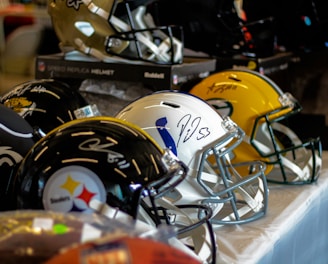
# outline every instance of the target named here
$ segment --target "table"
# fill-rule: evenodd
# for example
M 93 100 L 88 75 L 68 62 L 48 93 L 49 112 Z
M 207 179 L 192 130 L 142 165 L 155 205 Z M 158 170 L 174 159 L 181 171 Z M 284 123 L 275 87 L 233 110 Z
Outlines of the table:
M 315 264 L 328 263 L 328 151 L 323 151 L 323 168 L 320 176 L 317 182 L 311 185 L 293 186 L 289 186 L 274 184 L 269 184 L 269 204 L 267 215 L 263 218 L 247 224 L 241 225 L 225 226 L 215 229 L 218 239 L 218 252 L 217 263 L 232 263 L 255 264 L 255 263 L 304 264 L 314 263 Z

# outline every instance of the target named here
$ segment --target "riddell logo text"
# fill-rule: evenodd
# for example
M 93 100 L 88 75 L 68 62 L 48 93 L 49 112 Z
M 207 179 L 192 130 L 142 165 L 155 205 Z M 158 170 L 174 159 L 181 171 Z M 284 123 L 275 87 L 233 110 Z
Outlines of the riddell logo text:
M 164 79 L 165 78 L 165 74 L 163 73 L 148 72 L 144 72 L 144 78 L 160 79 Z

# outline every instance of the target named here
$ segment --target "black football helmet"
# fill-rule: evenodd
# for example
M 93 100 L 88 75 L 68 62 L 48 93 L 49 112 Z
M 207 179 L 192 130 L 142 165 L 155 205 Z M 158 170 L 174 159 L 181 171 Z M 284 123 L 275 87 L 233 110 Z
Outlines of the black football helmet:
M 17 168 L 21 161 L 27 153 L 33 146 L 36 140 L 34 136 L 32 127 L 20 116 L 12 110 L 0 104 L 0 174 L 0 211 L 11 209 L 9 187 L 12 178 L 15 174 Z
M 96 105 L 89 105 L 82 95 L 78 91 L 73 89 L 66 84 L 60 81 L 52 79 L 41 79 L 24 82 L 15 86 L 0 98 L 0 103 L 12 109 L 25 119 L 36 131 L 38 131 L 41 137 L 58 126 L 64 123 L 77 118 L 99 115 Z
M 181 211 L 188 210 L 193 205 L 182 205 L 177 207 L 164 199 L 164 194 L 173 189 L 185 179 L 188 168 L 170 150 L 162 148 L 145 132 L 133 124 L 111 117 L 100 116 L 86 118 L 70 121 L 58 127 L 50 132 L 37 143 L 23 160 L 17 172 L 14 180 L 13 189 L 15 194 L 17 209 L 41 209 L 64 212 L 79 212 L 90 213 L 96 211 L 111 217 L 112 208 L 118 208 L 113 215 L 124 213 L 135 219 L 154 226 L 165 224 L 177 227 L 179 236 L 190 237 L 190 230 L 202 226 L 203 234 L 209 230 L 210 234 L 206 237 L 212 246 L 205 258 L 215 259 L 215 244 L 214 237 L 209 220 L 211 216 L 211 209 L 204 206 L 194 205 L 192 212 L 197 213 L 202 211 L 204 218 L 195 220 Z M 196 249 L 204 243 L 194 243 Z
M 68 212 L 73 211 L 92 211 L 89 207 L 89 203 L 94 199 L 120 209 L 132 216 L 136 217 L 140 200 L 143 195 L 154 197 L 158 196 L 167 189 L 171 188 L 184 179 L 186 169 L 174 155 L 161 149 L 149 136 L 136 127 L 110 117 L 91 117 L 78 120 L 70 121 L 49 133 L 36 144 L 23 161 L 16 175 L 14 184 L 17 195 L 17 208 L 22 209 L 43 209 Z

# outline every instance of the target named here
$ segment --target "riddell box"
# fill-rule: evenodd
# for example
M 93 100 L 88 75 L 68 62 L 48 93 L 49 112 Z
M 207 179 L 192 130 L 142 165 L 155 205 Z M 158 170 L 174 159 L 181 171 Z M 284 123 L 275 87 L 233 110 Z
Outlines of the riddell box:
M 205 77 L 215 70 L 217 60 L 208 58 L 189 57 L 185 57 L 183 64 L 169 65 L 162 65 L 143 62 L 137 63 L 133 61 L 129 62 L 104 62 L 91 58 L 79 53 L 72 53 L 70 54 L 65 54 L 41 55 L 36 58 L 36 64 L 35 75 L 36 79 L 52 78 L 57 79 L 63 79 L 67 82 L 73 82 L 77 80 L 92 79 L 103 79 L 116 81 L 133 82 L 138 82 L 150 87 L 154 90 L 177 89 L 179 85 L 196 78 L 200 78 Z

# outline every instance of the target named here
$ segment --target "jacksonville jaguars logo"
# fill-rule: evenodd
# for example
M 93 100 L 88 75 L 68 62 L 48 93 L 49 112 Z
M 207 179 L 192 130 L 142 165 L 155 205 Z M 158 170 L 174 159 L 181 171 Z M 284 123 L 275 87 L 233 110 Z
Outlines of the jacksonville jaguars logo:
M 10 108 L 24 118 L 33 114 L 33 112 L 46 112 L 46 110 L 39 108 L 38 109 L 37 103 L 28 99 L 28 96 L 24 95 L 24 94 L 28 92 L 32 94 L 33 93 L 37 93 L 41 94 L 42 93 L 47 94 L 52 97 L 53 97 L 58 100 L 60 99 L 60 96 L 54 92 L 51 91 L 47 89 L 41 85 L 29 85 L 26 87 L 20 87 L 20 88 L 8 93 L 7 95 L 2 98 L 4 101 L 4 105 Z
M 16 97 L 8 99 L 3 104 L 12 109 L 17 113 L 24 118 L 29 115 L 32 115 L 33 112 L 36 108 L 36 104 L 25 97 L 19 97 L 15 98 Z

